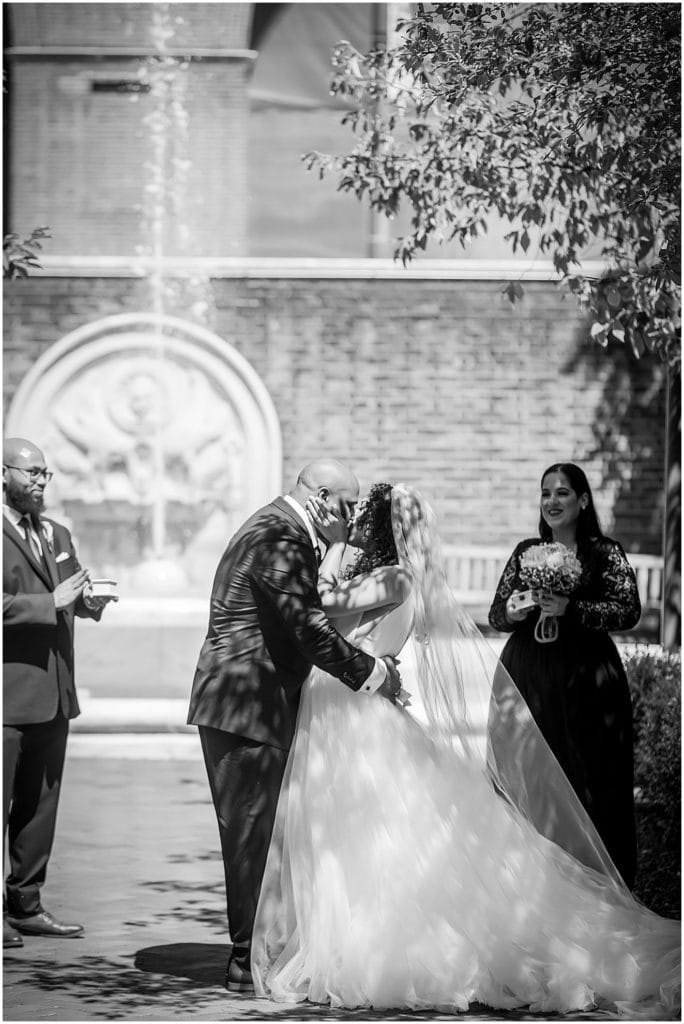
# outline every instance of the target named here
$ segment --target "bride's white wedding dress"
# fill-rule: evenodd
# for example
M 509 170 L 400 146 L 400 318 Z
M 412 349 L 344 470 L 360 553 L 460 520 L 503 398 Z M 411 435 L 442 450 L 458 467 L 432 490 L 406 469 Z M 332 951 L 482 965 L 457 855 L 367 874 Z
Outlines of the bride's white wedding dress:
M 258 994 L 286 1002 L 306 1000 L 335 1006 L 465 1011 L 472 1002 L 503 1009 L 526 1006 L 537 1012 L 570 1012 L 600 1006 L 634 1018 L 674 1017 L 678 983 L 679 923 L 660 918 L 635 901 L 610 868 L 587 867 L 540 833 L 493 779 L 481 749 L 440 726 L 433 713 L 427 726 L 382 698 L 358 695 L 316 668 L 304 686 L 295 739 L 284 779 L 254 931 L 252 969 Z M 416 594 L 368 627 L 347 630 L 351 640 L 376 655 L 397 654 L 405 645 L 414 617 Z

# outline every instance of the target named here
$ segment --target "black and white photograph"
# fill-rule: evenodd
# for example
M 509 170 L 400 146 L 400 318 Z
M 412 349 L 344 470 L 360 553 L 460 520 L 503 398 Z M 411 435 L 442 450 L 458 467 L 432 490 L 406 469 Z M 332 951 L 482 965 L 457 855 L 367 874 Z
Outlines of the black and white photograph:
M 681 1021 L 681 4 L 666 2 L 352 3 L 324 2 L 13 2 L 3 3 L 3 794 L 3 1019 L 7 1021 Z

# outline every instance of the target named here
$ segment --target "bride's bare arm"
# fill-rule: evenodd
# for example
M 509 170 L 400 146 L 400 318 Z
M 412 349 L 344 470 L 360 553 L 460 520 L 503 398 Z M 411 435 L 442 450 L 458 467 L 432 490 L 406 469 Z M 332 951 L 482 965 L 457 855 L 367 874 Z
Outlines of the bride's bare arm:
M 340 582 L 325 572 L 325 559 L 319 574 L 318 587 L 323 606 L 329 618 L 340 618 L 353 613 L 376 611 L 396 606 L 402 603 L 411 591 L 411 574 L 399 565 L 383 566 L 348 580 Z

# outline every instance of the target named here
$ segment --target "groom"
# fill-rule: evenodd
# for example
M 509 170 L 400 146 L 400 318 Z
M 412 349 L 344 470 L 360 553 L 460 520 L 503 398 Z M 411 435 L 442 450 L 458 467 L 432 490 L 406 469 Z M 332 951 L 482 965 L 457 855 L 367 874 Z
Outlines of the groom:
M 201 650 L 192 688 L 188 722 L 198 726 L 213 801 L 217 815 L 225 874 L 229 925 L 233 944 L 225 985 L 231 991 L 251 990 L 250 951 L 253 925 L 284 769 L 294 732 L 301 687 L 314 664 L 362 695 L 376 692 L 392 700 L 402 684 L 392 658 L 376 659 L 351 646 L 333 628 L 322 609 L 317 589 L 319 549 L 316 530 L 304 507 L 308 498 L 316 495 L 332 513 L 349 523 L 359 496 L 359 482 L 347 467 L 335 460 L 319 459 L 303 468 L 291 492 L 257 511 L 231 539 L 218 565 L 212 589 L 208 632 Z

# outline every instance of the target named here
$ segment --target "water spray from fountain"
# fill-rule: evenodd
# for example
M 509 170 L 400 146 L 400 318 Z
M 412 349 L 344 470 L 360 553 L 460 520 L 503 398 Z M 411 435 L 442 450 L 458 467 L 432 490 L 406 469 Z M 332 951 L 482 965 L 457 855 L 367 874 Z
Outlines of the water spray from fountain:
M 153 485 L 149 490 L 151 499 L 150 542 L 136 575 L 138 584 L 147 589 L 182 590 L 184 577 L 169 541 L 165 489 L 167 466 L 164 435 L 167 418 L 173 414 L 164 395 L 165 364 L 167 357 L 164 318 L 189 300 L 187 290 L 169 270 L 170 261 L 192 253 L 192 235 L 187 219 L 190 160 L 187 94 L 189 61 L 170 52 L 170 43 L 183 19 L 173 14 L 173 4 L 156 3 L 150 6 L 150 39 L 155 52 L 142 63 L 139 74 L 146 87 L 149 109 L 142 121 L 150 146 L 150 155 L 144 166 L 145 181 L 142 217 L 143 244 L 138 248 L 147 269 L 155 327 L 152 346 L 152 356 L 157 384 L 157 399 L 150 415 Z

